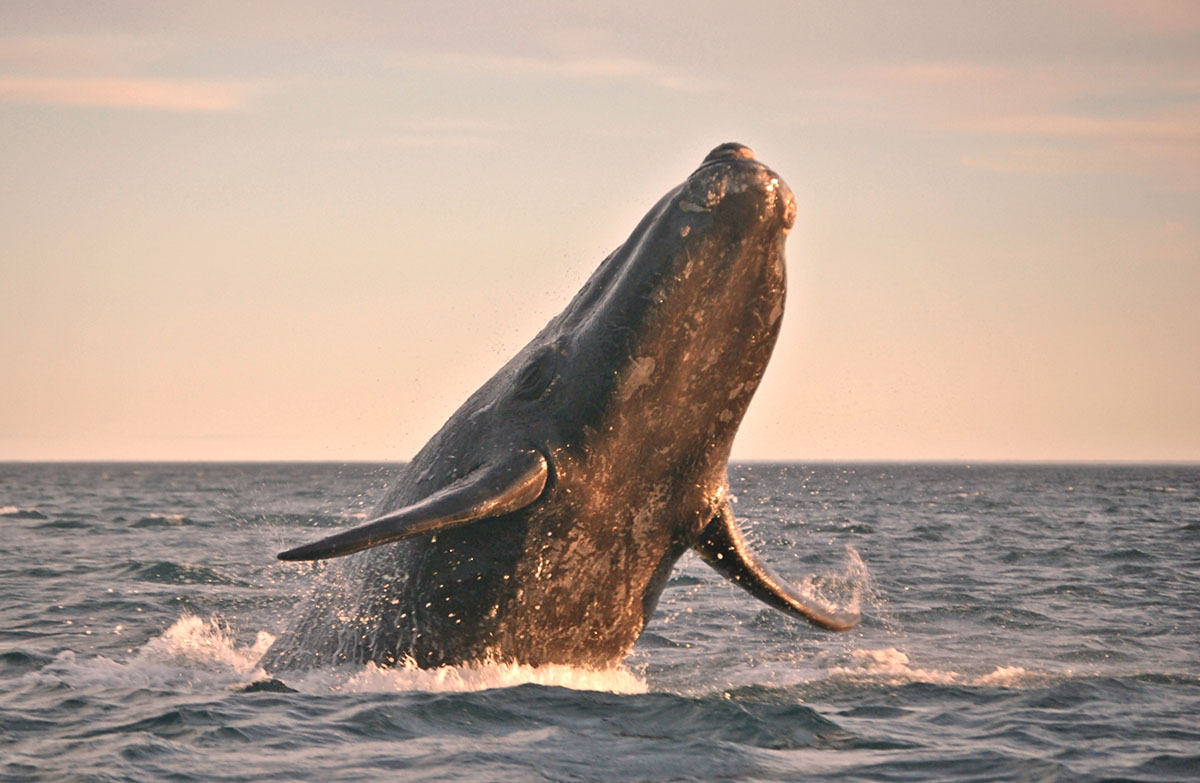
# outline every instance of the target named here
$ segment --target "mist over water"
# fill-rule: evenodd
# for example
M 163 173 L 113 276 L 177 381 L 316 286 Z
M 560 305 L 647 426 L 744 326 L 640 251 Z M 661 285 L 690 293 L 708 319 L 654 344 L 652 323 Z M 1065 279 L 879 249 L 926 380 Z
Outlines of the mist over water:
M 298 464 L 0 464 L 0 588 L 0 780 L 671 780 L 1194 780 L 1200 760 L 1200 468 L 1154 466 L 740 465 L 730 472 L 736 512 L 766 560 L 806 590 L 842 606 L 858 601 L 865 619 L 847 634 L 824 633 L 764 607 L 689 554 L 679 563 L 647 632 L 623 667 L 610 671 L 483 665 L 433 671 L 348 666 L 267 679 L 256 663 L 312 583 L 313 565 L 276 563 L 275 551 L 363 519 L 396 470 L 395 465 Z

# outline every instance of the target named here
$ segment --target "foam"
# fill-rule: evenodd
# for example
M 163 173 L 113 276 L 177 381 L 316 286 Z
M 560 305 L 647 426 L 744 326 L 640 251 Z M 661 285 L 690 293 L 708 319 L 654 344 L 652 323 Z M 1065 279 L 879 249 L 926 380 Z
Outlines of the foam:
M 895 648 L 878 649 L 854 649 L 849 654 L 851 659 L 847 664 L 831 667 L 828 671 L 829 675 L 836 678 L 876 681 L 891 685 L 911 683 L 950 684 L 1012 688 L 1024 686 L 1043 678 L 1019 666 L 997 666 L 992 672 L 979 676 L 968 676 L 956 671 L 913 666 L 908 654 Z
M 878 680 L 891 684 L 900 684 L 912 682 L 925 682 L 937 684 L 949 684 L 960 680 L 957 672 L 913 667 L 907 654 L 895 648 L 885 649 L 855 649 L 850 652 L 850 660 L 847 665 L 832 667 L 828 672 L 835 677 Z
M 36 681 L 66 684 L 78 688 L 156 688 L 214 690 L 239 687 L 270 677 L 257 663 L 274 641 L 272 634 L 259 630 L 252 644 L 239 644 L 233 631 L 221 618 L 184 615 L 159 635 L 145 643 L 128 661 L 122 662 L 103 656 L 83 657 L 66 650 L 40 671 L 26 675 Z M 384 669 L 370 662 L 364 666 L 346 666 L 285 674 L 286 684 L 302 692 L 467 692 L 529 684 L 628 694 L 647 692 L 647 684 L 623 666 L 602 671 L 564 666 L 531 667 L 512 664 L 484 663 L 425 670 L 412 665 Z
M 240 645 L 233 630 L 221 618 L 184 615 L 159 635 L 149 640 L 125 662 L 102 656 L 85 657 L 71 651 L 62 652 L 49 665 L 25 676 L 41 682 L 62 683 L 78 688 L 154 688 L 213 690 L 236 688 L 270 677 L 257 663 L 275 640 L 269 632 L 258 631 L 252 643 Z M 556 665 L 539 667 L 487 662 L 428 670 L 411 664 L 387 669 L 371 663 L 289 673 L 283 675 L 287 685 L 305 693 L 472 692 L 528 684 L 622 694 L 642 694 L 650 689 L 644 680 L 624 666 L 601 670 Z M 956 671 L 916 666 L 905 651 L 891 648 L 855 649 L 823 673 L 828 678 L 896 685 L 910 683 L 1017 688 L 1040 682 L 1044 677 L 1019 666 L 996 666 L 991 672 L 973 677 Z
M 485 662 L 460 666 L 447 666 L 434 669 L 421 669 L 412 664 L 393 668 L 383 668 L 371 663 L 361 667 L 341 667 L 330 670 L 316 670 L 285 678 L 288 684 L 302 691 L 325 690 L 354 693 L 407 692 L 471 692 L 529 684 L 625 694 L 647 693 L 647 684 L 624 667 L 600 670 L 558 665 L 535 667 L 506 663 Z
M 0 506 L 0 517 L 9 517 L 31 519 L 47 519 L 47 516 L 38 509 L 34 507 L 20 507 L 12 505 Z
M 1043 679 L 1045 675 L 1037 675 L 1019 666 L 998 666 L 993 672 L 973 680 L 974 685 L 1014 688 L 1029 684 L 1034 681 Z
M 184 615 L 161 634 L 144 644 L 129 661 L 124 662 L 113 660 L 105 656 L 81 657 L 72 651 L 64 651 L 43 669 L 28 676 L 36 679 L 62 682 L 72 687 L 123 688 L 221 688 L 244 684 L 266 676 L 256 663 L 275 639 L 270 633 L 259 632 L 251 645 L 239 645 L 229 627 L 219 619 Z

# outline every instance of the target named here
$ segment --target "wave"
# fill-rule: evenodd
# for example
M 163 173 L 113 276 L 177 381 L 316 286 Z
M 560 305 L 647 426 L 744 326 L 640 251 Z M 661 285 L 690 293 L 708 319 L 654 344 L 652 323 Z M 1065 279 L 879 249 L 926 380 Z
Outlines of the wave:
M 359 522 L 367 518 L 367 512 L 330 513 L 276 513 L 262 518 L 271 523 L 280 525 L 318 528 L 333 527 L 338 527 Z
M 0 506 L 0 517 L 23 519 L 45 520 L 49 517 L 36 508 L 23 508 L 10 505 L 8 506 Z
M 186 515 L 180 513 L 174 514 L 162 514 L 154 513 L 140 518 L 129 526 L 135 528 L 156 528 L 182 526 L 194 524 L 194 521 Z
M 208 566 L 188 563 L 177 563 L 170 561 L 161 561 L 154 563 L 147 563 L 132 561 L 127 564 L 124 570 L 135 579 L 142 581 L 181 585 L 190 584 L 209 584 L 239 586 L 245 587 L 249 584 L 231 578 Z
M 56 519 L 37 526 L 36 529 L 43 530 L 80 530 L 92 528 L 94 524 L 80 519 Z M 34 517 L 25 517 L 29 519 Z
M 63 651 L 47 662 L 46 657 L 23 653 L 4 657 L 4 666 L 27 682 L 93 689 L 142 689 L 180 691 L 298 692 L 304 694 L 468 693 L 530 685 L 623 695 L 654 695 L 655 688 L 625 665 L 602 671 L 568 666 L 534 667 L 502 663 L 481 663 L 426 670 L 411 665 L 385 669 L 372 663 L 281 673 L 278 680 L 259 666 L 259 660 L 276 639 L 269 631 L 240 635 L 221 618 L 184 615 L 124 661 Z M 658 693 L 703 701 L 736 697 L 738 701 L 792 702 L 791 693 L 804 699 L 853 690 L 916 684 L 965 688 L 1040 689 L 1097 680 L 1094 674 L 1036 672 L 1017 665 L 996 665 L 989 671 L 972 673 L 915 664 L 906 652 L 893 647 L 854 649 L 803 673 L 798 681 L 758 671 L 768 682 L 737 687 L 703 688 L 691 697 L 684 694 Z M 1200 683 L 1194 675 L 1175 676 L 1142 674 L 1131 679 L 1191 685 Z

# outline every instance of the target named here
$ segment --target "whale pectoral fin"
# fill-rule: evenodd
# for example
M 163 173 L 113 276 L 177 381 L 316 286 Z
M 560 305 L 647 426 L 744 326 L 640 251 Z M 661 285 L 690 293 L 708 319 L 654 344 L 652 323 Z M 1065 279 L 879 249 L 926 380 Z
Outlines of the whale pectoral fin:
M 548 477 L 548 466 L 542 454 L 534 449 L 522 449 L 504 460 L 486 464 L 419 502 L 396 510 L 353 529 L 277 554 L 280 561 L 315 560 L 341 556 L 402 539 L 425 534 L 432 534 L 479 520 L 514 512 L 532 503 L 541 495 Z
M 742 533 L 738 527 L 731 507 L 727 502 L 701 535 L 699 542 L 693 547 L 706 562 L 723 575 L 769 605 L 784 612 L 807 620 L 816 625 L 829 630 L 846 631 L 857 626 L 861 618 L 857 612 L 842 612 L 826 605 L 818 599 L 804 595 L 759 559 L 749 548 Z

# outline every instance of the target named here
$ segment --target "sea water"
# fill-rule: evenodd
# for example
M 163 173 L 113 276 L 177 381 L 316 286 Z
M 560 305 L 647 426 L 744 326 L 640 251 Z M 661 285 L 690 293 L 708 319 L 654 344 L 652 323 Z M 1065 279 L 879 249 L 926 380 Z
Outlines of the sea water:
M 0 464 L 0 781 L 664 781 L 679 780 L 987 781 L 1200 780 L 1200 468 L 1184 466 L 742 464 L 730 470 L 736 511 L 757 550 L 786 577 L 841 604 L 858 602 L 864 619 L 856 631 L 832 635 L 782 615 L 757 602 L 689 554 L 679 563 L 645 634 L 623 667 L 605 673 L 561 667 L 472 666 L 432 671 L 354 666 L 311 671 L 266 683 L 256 661 L 301 602 L 315 566 L 277 563 L 273 553 L 363 520 L 398 467 L 368 464 Z

